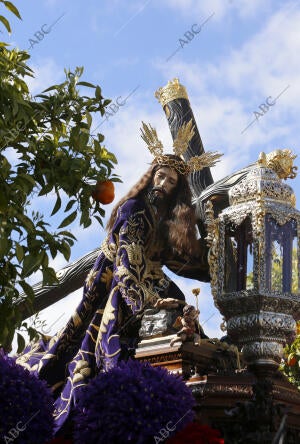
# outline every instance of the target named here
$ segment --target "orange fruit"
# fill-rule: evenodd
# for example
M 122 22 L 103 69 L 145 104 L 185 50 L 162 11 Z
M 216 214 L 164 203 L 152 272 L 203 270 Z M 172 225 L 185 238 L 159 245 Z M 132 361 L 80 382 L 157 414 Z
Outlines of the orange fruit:
M 114 199 L 115 195 L 114 192 L 114 186 L 113 182 L 109 180 L 104 180 L 106 181 L 98 181 L 92 193 L 92 197 L 97 201 L 103 204 L 107 204 L 111 203 Z

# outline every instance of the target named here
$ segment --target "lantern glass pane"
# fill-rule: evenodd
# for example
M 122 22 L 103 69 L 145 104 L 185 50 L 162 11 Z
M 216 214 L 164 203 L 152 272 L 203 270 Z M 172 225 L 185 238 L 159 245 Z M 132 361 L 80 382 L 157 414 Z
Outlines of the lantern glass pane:
M 299 269 L 298 258 L 297 237 L 295 236 L 293 240 L 292 259 L 292 293 L 296 293 L 295 294 L 299 293 Z
M 285 224 L 280 224 L 270 215 L 266 215 L 266 278 L 267 288 L 271 291 L 277 293 L 289 293 L 298 292 L 299 280 L 297 250 L 297 224 L 294 219 L 288 220 Z
M 278 292 L 282 292 L 283 270 L 283 249 L 282 244 L 277 241 L 279 240 L 274 240 L 272 241 L 271 252 L 271 291 Z
M 253 289 L 254 285 L 253 272 L 253 241 L 251 220 L 248 216 L 238 227 L 232 223 L 230 223 L 226 226 L 225 237 L 225 269 L 224 286 L 225 292 L 248 290 Z
M 225 279 L 224 286 L 226 292 L 237 291 L 237 266 L 238 248 L 238 244 L 236 238 L 232 235 L 230 230 L 226 235 L 225 242 L 225 258 L 226 256 L 225 265 Z
M 246 264 L 247 268 L 246 281 L 246 290 L 250 290 L 254 288 L 253 269 L 253 248 L 252 243 L 251 243 L 247 245 L 247 259 Z

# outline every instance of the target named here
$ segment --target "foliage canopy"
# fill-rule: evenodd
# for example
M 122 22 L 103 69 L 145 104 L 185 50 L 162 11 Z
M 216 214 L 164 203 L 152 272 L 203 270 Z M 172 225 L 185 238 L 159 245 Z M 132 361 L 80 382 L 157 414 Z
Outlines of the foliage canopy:
M 42 271 L 44 285 L 56 283 L 57 279 L 55 272 L 49 265 L 50 255 L 53 259 L 61 252 L 68 261 L 75 236 L 65 229 L 77 219 L 85 229 L 95 219 L 101 224 L 105 212 L 98 202 L 91 198 L 93 187 L 96 181 L 107 180 L 119 180 L 111 173 L 117 158 L 102 145 L 104 137 L 101 133 L 93 134 L 92 125 L 95 114 L 105 115 L 105 107 L 111 102 L 103 98 L 100 86 L 80 80 L 84 68 L 78 67 L 72 72 L 65 69 L 65 82 L 51 86 L 35 97 L 31 95 L 26 79 L 35 75 L 28 64 L 30 56 L 27 52 L 10 47 L 6 42 L 0 42 L 0 242 L 0 344 L 9 349 L 15 329 L 21 327 L 21 315 L 18 303 L 22 290 L 28 305 L 32 304 L 34 299 L 33 289 L 27 279 L 38 270 Z M 46 216 L 30 207 L 33 200 L 37 209 L 39 200 L 48 199 L 50 203 L 55 197 L 51 215 L 53 221 L 57 222 L 57 229 L 53 231 Z M 13 4 L 7 1 L 0 1 L 7 9 L 20 18 L 19 12 Z M 4 16 L 0 14 L 0 23 L 11 33 L 10 24 Z M 19 335 L 19 349 L 24 345 L 23 337 Z

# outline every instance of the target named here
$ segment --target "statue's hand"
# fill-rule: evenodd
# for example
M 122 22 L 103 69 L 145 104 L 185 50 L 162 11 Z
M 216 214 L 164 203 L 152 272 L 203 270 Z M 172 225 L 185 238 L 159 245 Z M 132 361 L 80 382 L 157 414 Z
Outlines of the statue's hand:
M 179 302 L 177 299 L 171 298 L 166 298 L 164 299 L 160 298 L 155 302 L 154 307 L 159 309 L 163 308 L 167 309 L 176 308 L 179 306 Z

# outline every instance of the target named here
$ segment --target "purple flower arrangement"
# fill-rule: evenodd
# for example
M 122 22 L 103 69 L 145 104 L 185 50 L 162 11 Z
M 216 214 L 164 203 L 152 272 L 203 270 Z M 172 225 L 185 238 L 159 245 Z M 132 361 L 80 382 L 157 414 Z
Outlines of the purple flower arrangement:
M 160 442 L 162 435 L 166 437 L 171 436 L 193 420 L 194 414 L 192 409 L 195 403 L 192 393 L 181 378 L 170 373 L 166 369 L 159 367 L 153 367 L 148 363 L 142 363 L 130 359 L 128 362 L 122 362 L 116 367 L 105 373 L 101 373 L 97 376 L 86 386 L 79 391 L 77 402 L 77 410 L 74 423 L 74 444 L 105 444 L 109 443 L 120 444 L 128 443 L 145 444 Z
M 53 399 L 50 391 L 47 387 L 45 382 L 39 380 L 27 370 L 16 364 L 14 360 L 8 357 L 0 349 L 0 442 L 10 443 L 15 442 L 19 444 L 43 444 L 51 438 L 53 434 Z

